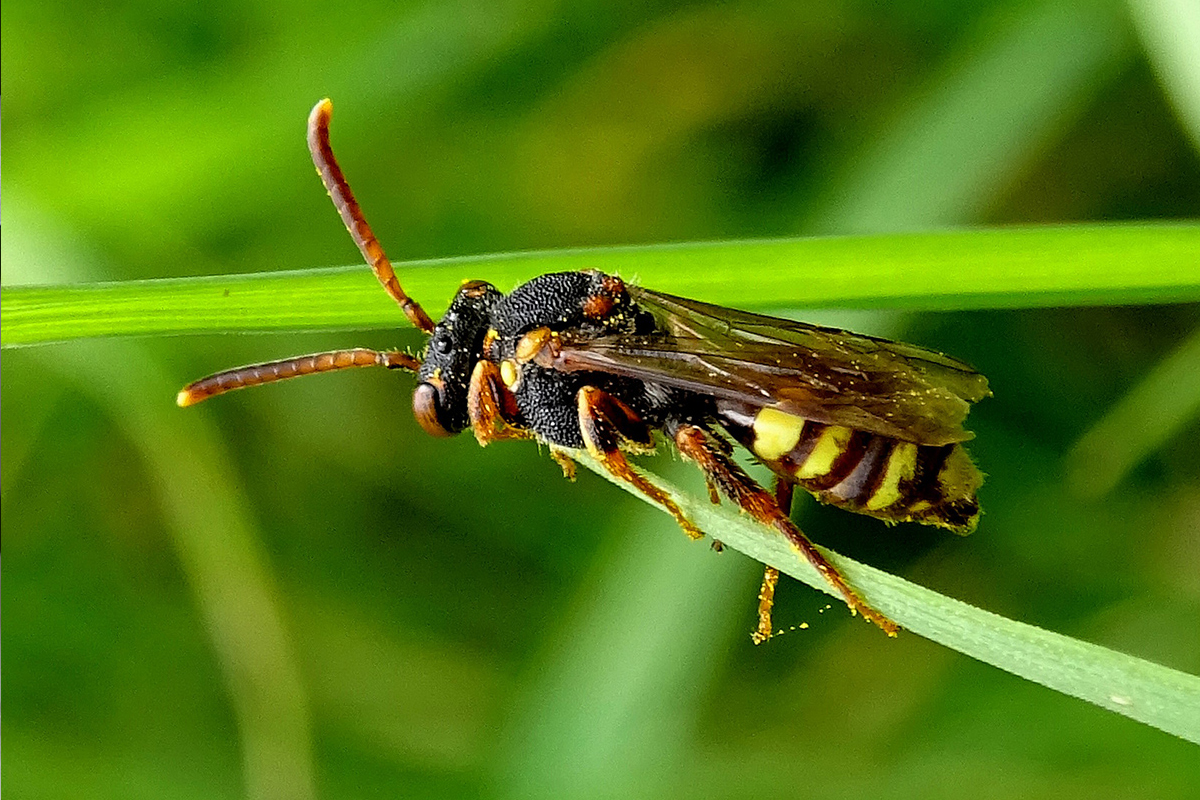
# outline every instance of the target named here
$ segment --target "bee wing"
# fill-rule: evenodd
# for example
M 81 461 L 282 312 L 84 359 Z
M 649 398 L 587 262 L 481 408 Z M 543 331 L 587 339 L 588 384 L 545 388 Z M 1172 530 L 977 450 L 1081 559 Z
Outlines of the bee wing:
M 630 286 L 634 302 L 654 316 L 658 332 L 647 335 L 632 334 L 587 338 L 563 334 L 553 365 L 555 369 L 608 372 L 760 407 L 772 407 L 804 418 L 927 445 L 940 445 L 970 439 L 973 435 L 963 428 L 970 404 L 990 394 L 986 379 L 961 361 L 916 346 L 778 318 L 744 312 Z

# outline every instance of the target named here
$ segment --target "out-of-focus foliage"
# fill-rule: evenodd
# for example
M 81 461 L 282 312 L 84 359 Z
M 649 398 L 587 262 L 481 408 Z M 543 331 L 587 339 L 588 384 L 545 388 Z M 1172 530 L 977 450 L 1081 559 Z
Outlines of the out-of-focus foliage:
M 228 365 L 345 344 L 419 346 L 412 331 L 126 340 L 4 351 L 3 424 L 5 786 L 27 796 L 813 796 L 1185 796 L 1200 780 L 1194 746 L 983 666 L 910 635 L 891 642 L 801 586 L 782 589 L 778 621 L 811 626 L 756 649 L 748 643 L 757 577 L 752 563 L 689 544 L 668 521 L 588 474 L 571 486 L 536 447 L 428 440 L 411 420 L 403 375 L 341 375 L 248 392 L 184 412 L 170 405 L 180 383 Z M 187 4 L 94 8 L 10 0 L 3 25 L 4 283 L 116 279 L 261 271 L 350 263 L 356 256 L 311 171 L 301 134 L 306 110 L 324 94 L 336 99 L 335 146 L 379 234 L 397 259 L 583 245 L 922 229 L 948 225 L 1195 217 L 1200 211 L 1200 162 L 1177 109 L 1196 107 L 1171 65 L 1197 69 L 1114 3 L 864 4 L 377 3 L 350 7 Z M 818 539 L 860 559 L 993 610 L 1194 673 L 1200 672 L 1200 452 L 1191 383 L 1159 379 L 1187 357 L 1200 310 L 1176 307 L 977 312 L 851 321 L 953 352 L 986 372 L 996 394 L 973 413 L 973 453 L 989 475 L 980 530 L 968 540 L 806 508 L 803 525 Z M 1073 492 L 1081 457 L 1106 458 L 1102 440 L 1071 447 L 1112 409 L 1119 424 L 1135 385 L 1138 404 L 1172 423 L 1122 436 L 1113 488 L 1098 497 Z M 1135 19 L 1171 14 L 1171 3 L 1137 3 Z

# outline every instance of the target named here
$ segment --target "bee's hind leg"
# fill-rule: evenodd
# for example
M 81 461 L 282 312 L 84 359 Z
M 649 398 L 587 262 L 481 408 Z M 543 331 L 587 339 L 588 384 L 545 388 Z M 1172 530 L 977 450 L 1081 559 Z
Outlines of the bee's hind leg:
M 779 577 L 779 570 L 767 564 L 764 568 L 764 574 L 758 597 L 758 622 L 756 630 L 750 636 L 755 645 L 762 644 L 771 638 L 774 633 L 772 614 L 775 592 Z M 776 477 L 774 496 L 776 503 L 782 513 L 790 518 L 793 500 L 794 484 Z
M 681 454 L 698 465 L 708 479 L 717 485 L 723 494 L 756 520 L 779 531 L 845 601 L 853 613 L 860 613 L 892 637 L 899 629 L 895 623 L 866 603 L 850 586 L 843 576 L 817 549 L 792 521 L 775 497 L 756 482 L 717 445 L 710 433 L 695 425 L 681 424 L 674 429 L 674 440 Z M 773 586 L 767 587 L 769 573 L 764 579 L 765 601 L 760 595 L 760 627 L 755 633 L 755 637 L 762 633 L 764 621 L 762 607 L 766 606 L 765 625 L 770 629 L 770 601 L 773 597 Z

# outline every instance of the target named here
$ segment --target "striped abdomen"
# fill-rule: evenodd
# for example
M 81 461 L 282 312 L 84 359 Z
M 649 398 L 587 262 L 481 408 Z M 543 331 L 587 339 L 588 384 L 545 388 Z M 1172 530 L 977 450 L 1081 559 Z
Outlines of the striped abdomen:
M 975 495 L 983 479 L 960 443 L 937 446 L 922 445 L 840 426 L 823 424 L 770 408 L 721 414 L 726 429 L 776 473 L 813 493 L 820 501 L 893 522 L 916 521 L 968 533 L 974 529 L 980 510 Z

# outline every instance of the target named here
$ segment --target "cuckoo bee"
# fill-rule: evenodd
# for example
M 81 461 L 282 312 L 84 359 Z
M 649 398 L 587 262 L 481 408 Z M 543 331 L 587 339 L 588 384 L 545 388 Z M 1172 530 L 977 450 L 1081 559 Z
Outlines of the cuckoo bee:
M 670 512 L 688 536 L 699 539 L 702 533 L 671 499 L 630 464 L 625 454 L 651 451 L 656 430 L 704 473 L 714 503 L 722 496 L 780 534 L 819 571 L 850 608 L 894 636 L 897 625 L 867 604 L 790 519 L 792 487 L 800 486 L 822 502 L 889 522 L 915 521 L 969 534 L 980 516 L 976 493 L 983 480 L 961 443 L 972 437 L 962 426 L 971 404 L 989 394 L 986 379 L 958 360 L 916 346 L 712 305 L 630 285 L 617 276 L 591 271 L 545 274 L 504 293 L 482 280 L 464 283 L 436 325 L 416 301 L 406 295 L 354 197 L 328 143 L 331 102 L 323 99 L 309 115 L 308 142 L 317 170 L 351 235 L 379 280 L 415 327 L 430 335 L 423 358 L 396 351 L 338 350 L 229 370 L 192 383 L 178 394 L 182 407 L 230 390 L 320 372 L 370 366 L 407 370 L 418 375 L 412 405 L 418 423 L 433 436 L 449 436 L 470 428 L 482 446 L 501 439 L 532 439 L 545 444 L 569 473 L 572 451 L 586 450 L 605 469 Z M 733 441 L 745 447 L 776 476 L 774 492 L 760 485 L 733 460 Z M 768 567 L 761 594 L 756 642 L 771 636 L 770 607 L 778 574 Z

